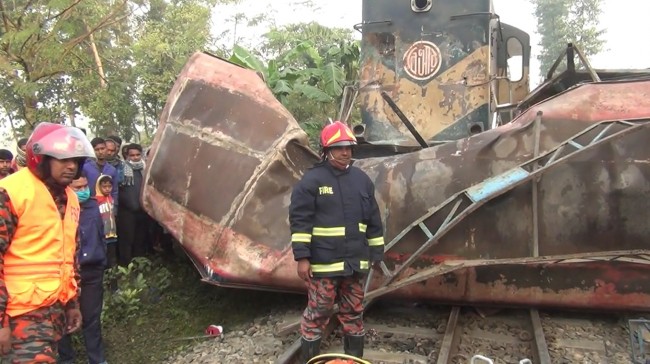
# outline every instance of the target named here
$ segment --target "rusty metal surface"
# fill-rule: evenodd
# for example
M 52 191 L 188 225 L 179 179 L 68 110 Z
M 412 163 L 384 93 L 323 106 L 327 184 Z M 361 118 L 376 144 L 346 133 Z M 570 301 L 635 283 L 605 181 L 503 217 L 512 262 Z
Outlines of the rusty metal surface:
M 297 277 L 291 251 L 287 212 L 291 187 L 318 157 L 307 148 L 307 136 L 254 73 L 203 54 L 196 54 L 182 71 L 167 102 L 153 146 L 143 196 L 145 209 L 175 236 L 192 257 L 206 281 L 222 285 L 303 292 L 305 286 Z M 425 281 L 396 290 L 390 294 L 453 303 L 496 304 L 604 309 L 646 309 L 650 303 L 650 264 L 648 212 L 650 193 L 650 150 L 645 146 L 650 137 L 647 128 L 546 173 L 538 183 L 539 256 L 577 255 L 573 261 L 524 261 L 520 259 L 532 256 L 532 203 L 530 186 L 522 186 L 489 203 L 463 221 L 413 265 L 418 271 L 447 262 L 489 262 L 459 267 Z M 585 84 L 530 108 L 510 124 L 469 138 L 404 155 L 360 160 L 355 163 L 375 181 L 378 201 L 384 218 L 387 241 L 447 197 L 531 159 L 535 148 L 534 118 L 538 110 L 545 113 L 540 126 L 539 151 L 541 155 L 598 120 L 650 118 L 650 81 Z M 390 268 L 406 260 L 424 239 L 414 235 L 386 258 Z M 603 258 L 607 251 L 635 251 L 632 255 Z M 583 261 L 577 258 L 591 253 L 601 257 Z M 378 287 L 381 276 L 373 284 Z
M 205 277 L 217 276 L 244 285 L 268 281 L 275 275 L 274 287 L 297 285 L 287 273 L 276 275 L 275 270 L 290 264 L 292 260 L 287 254 L 287 217 L 281 207 L 287 205 L 291 187 L 297 182 L 303 170 L 311 165 L 316 156 L 303 146 L 308 145 L 307 136 L 290 115 L 275 99 L 264 83 L 255 73 L 198 52 L 188 61 L 169 96 L 153 146 L 150 164 L 145 177 L 144 206 L 150 214 L 168 228 L 192 256 Z
M 528 93 L 529 37 L 525 32 L 496 20 L 498 16 L 493 11 L 492 0 L 435 1 L 430 11 L 414 12 L 411 3 L 388 0 L 363 0 L 359 94 L 363 123 L 366 127 L 365 139 L 374 143 L 387 142 L 417 146 L 410 133 L 380 95 L 385 92 L 394 100 L 425 140 L 435 142 L 464 138 L 490 128 L 492 115 L 497 103 L 518 102 Z M 508 39 L 518 39 L 521 45 L 521 80 L 507 80 L 508 54 L 514 53 L 506 49 Z

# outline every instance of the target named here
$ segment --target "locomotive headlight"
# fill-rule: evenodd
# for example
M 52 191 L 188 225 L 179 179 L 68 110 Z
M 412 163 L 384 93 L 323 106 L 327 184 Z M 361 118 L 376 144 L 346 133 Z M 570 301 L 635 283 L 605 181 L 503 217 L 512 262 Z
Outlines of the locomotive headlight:
M 411 7 L 414 12 L 426 12 L 430 10 L 432 6 L 432 0 L 411 0 Z

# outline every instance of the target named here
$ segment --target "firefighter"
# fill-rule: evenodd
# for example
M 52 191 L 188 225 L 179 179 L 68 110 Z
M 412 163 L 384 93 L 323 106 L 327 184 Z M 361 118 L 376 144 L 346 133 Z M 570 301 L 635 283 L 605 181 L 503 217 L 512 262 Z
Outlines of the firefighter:
M 382 221 L 375 197 L 374 184 L 364 172 L 352 165 L 352 147 L 357 144 L 353 132 L 344 124 L 338 121 L 324 127 L 321 133 L 322 161 L 313 166 L 293 188 L 289 213 L 294 258 L 298 263 L 297 273 L 306 283 L 308 291 L 308 304 L 301 319 L 301 350 L 304 363 L 320 353 L 321 336 L 336 302 L 339 306 L 338 318 L 344 333 L 344 353 L 360 358 L 363 356 L 364 338 L 364 328 L 362 319 L 364 291 L 363 282 L 371 266 L 377 268 L 383 258 L 384 246 Z
M 75 332 L 82 323 L 78 300 L 79 275 L 76 260 L 77 234 L 80 211 L 80 205 L 76 195 L 68 185 L 79 176 L 85 159 L 94 156 L 93 148 L 80 129 L 59 124 L 41 123 L 36 127 L 26 145 L 26 161 L 27 167 L 1 180 L 0 185 L 0 273 L 0 362 L 56 363 L 57 343 L 63 333 Z

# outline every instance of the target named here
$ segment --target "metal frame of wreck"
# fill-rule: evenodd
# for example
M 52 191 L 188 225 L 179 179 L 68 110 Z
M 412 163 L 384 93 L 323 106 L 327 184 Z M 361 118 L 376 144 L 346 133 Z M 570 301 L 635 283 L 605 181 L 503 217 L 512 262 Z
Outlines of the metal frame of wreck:
M 395 246 L 411 231 L 418 228 L 427 236 L 427 240 L 403 264 L 398 266 L 391 272 L 383 261 L 381 265 L 382 272 L 386 278 L 378 288 L 368 290 L 374 271 L 370 270 L 365 284 L 366 304 L 390 292 L 463 268 L 497 264 L 521 264 L 541 262 L 553 264 L 559 264 L 576 259 L 591 261 L 604 260 L 611 261 L 623 258 L 649 262 L 649 250 L 617 251 L 539 257 L 538 197 L 537 185 L 542 175 L 551 169 L 567 162 L 586 152 L 639 130 L 650 127 L 650 118 L 630 120 L 616 120 L 604 121 L 591 125 L 544 154 L 539 155 L 542 112 L 539 111 L 534 121 L 534 154 L 532 159 L 499 175 L 489 178 L 454 195 L 413 222 L 390 241 L 384 249 L 388 251 Z M 465 261 L 447 261 L 398 280 L 398 276 L 414 263 L 426 250 L 438 244 L 442 237 L 472 213 L 488 202 L 528 182 L 532 183 L 532 207 L 533 220 L 532 257 L 501 259 L 480 259 Z M 455 305 L 451 312 L 438 358 L 436 364 L 446 364 L 452 358 L 460 336 L 456 326 L 461 308 Z M 530 317 L 534 343 L 534 358 L 539 364 L 551 363 L 550 355 L 537 309 L 530 309 Z M 275 362 L 279 364 L 292 363 L 300 347 L 300 338 Z M 295 331 L 300 322 L 283 327 L 281 332 Z M 590 133 L 597 134 L 583 145 L 578 141 Z M 337 320 L 330 320 L 330 324 L 324 334 L 329 335 L 333 330 Z M 428 220 L 439 221 L 444 216 L 442 223 L 427 225 Z M 612 130 L 616 126 L 624 128 L 617 131 Z

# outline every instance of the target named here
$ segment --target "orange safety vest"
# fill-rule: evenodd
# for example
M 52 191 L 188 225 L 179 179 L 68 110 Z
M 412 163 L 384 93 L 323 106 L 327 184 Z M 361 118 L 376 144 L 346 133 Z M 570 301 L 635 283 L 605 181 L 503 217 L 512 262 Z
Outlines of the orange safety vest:
M 65 189 L 67 196 L 67 204 L 63 221 L 51 194 L 44 183 L 40 180 L 26 167 L 1 180 L 0 186 L 6 190 L 10 198 L 14 211 L 18 217 L 18 223 L 12 240 L 4 257 L 4 277 L 8 295 L 6 314 L 12 317 L 20 315 L 41 307 L 49 306 L 59 301 L 64 304 L 76 296 L 77 283 L 74 277 L 74 258 L 76 247 L 76 237 L 79 220 L 80 209 L 78 200 L 75 194 L 69 187 Z

